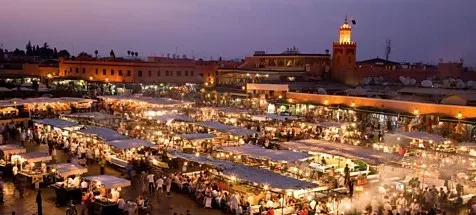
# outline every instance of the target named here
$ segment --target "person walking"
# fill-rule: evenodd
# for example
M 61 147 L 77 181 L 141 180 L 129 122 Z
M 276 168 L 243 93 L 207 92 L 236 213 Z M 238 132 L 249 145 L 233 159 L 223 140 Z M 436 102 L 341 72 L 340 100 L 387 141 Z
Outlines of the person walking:
M 42 215 L 42 202 L 41 189 L 39 189 L 37 193 L 36 199 L 37 207 L 37 215 Z
M 172 177 L 170 175 L 168 178 L 167 176 L 166 183 L 166 187 L 167 197 L 170 197 L 171 196 L 170 193 L 172 181 Z

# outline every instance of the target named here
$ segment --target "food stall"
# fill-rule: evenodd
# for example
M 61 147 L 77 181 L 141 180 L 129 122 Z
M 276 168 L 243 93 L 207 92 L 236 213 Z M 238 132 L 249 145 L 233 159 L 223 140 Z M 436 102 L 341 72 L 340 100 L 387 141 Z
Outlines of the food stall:
M 20 166 L 19 170 L 19 174 L 25 177 L 29 178 L 30 182 L 35 185 L 36 188 L 39 188 L 39 183 L 43 182 L 43 178 L 47 173 L 46 162 L 51 161 L 52 157 L 47 154 L 49 153 L 37 152 L 31 152 L 12 156 L 16 160 L 18 159 Z
M 108 128 L 98 127 L 89 127 L 87 128 L 78 130 L 75 132 L 79 135 L 85 136 L 85 137 L 93 139 L 93 143 L 108 141 L 117 140 L 128 139 L 130 138 L 114 130 Z
M 56 201 L 57 205 L 66 205 L 68 200 L 73 200 L 76 202 L 81 202 L 82 191 L 80 185 L 81 182 L 80 175 L 84 174 L 88 171 L 87 168 L 77 164 L 67 163 L 62 163 L 58 164 L 52 164 L 48 165 L 49 170 L 50 174 L 54 179 L 55 184 L 50 185 L 55 189 L 56 197 Z M 59 181 L 55 181 L 58 177 Z
M 81 113 L 77 113 L 65 114 L 60 117 L 62 118 L 69 119 L 77 121 L 82 124 L 92 125 L 97 126 L 112 126 L 119 123 L 121 118 L 121 117 L 103 113 L 101 112 L 85 112 Z
M 178 158 L 192 162 L 207 165 L 211 167 L 211 171 L 217 179 L 223 179 L 232 185 L 229 187 L 230 191 L 241 193 L 245 196 L 252 197 L 249 199 L 255 199 L 251 203 L 253 213 L 258 212 L 259 208 L 258 200 L 264 197 L 268 191 L 274 194 L 284 194 L 297 199 L 302 199 L 304 195 L 327 189 L 315 183 L 304 181 L 289 177 L 284 176 L 268 170 L 252 167 L 228 161 L 214 159 L 208 156 L 199 156 L 191 154 L 177 152 L 173 152 L 169 155 L 174 158 Z M 280 205 L 275 203 L 272 207 L 275 207 L 275 214 L 292 214 L 294 211 L 293 207 L 280 207 Z M 257 188 L 259 190 L 258 194 L 249 191 Z
M 2 171 L 4 176 L 11 176 L 12 174 L 12 169 L 14 162 L 14 158 L 13 156 L 18 154 L 25 153 L 26 149 L 21 146 L 13 144 L 9 144 L 5 145 L 0 145 L 0 159 L 1 157 L 0 163 L 0 167 L 2 167 Z
M 133 159 L 146 159 L 148 152 L 141 153 L 144 148 L 155 148 L 158 146 L 153 144 L 146 140 L 139 139 L 133 138 L 128 138 L 130 139 L 125 139 L 106 141 L 106 146 L 104 152 L 105 152 L 107 161 L 114 165 L 120 167 L 125 168 L 129 161 Z
M 90 183 L 89 185 L 94 194 L 95 199 L 93 203 L 93 213 L 97 215 L 122 214 L 118 208 L 117 199 L 119 198 L 121 189 L 125 187 L 131 186 L 131 182 L 125 179 L 109 175 L 98 175 L 94 176 L 87 176 L 82 178 Z
M 218 135 L 207 133 L 193 133 L 191 134 L 184 134 L 176 135 L 176 137 L 182 140 L 181 142 L 180 149 L 181 147 L 183 151 L 201 151 L 203 150 L 203 146 L 209 144 L 213 140 L 219 137 L 216 136 Z
M 351 177 L 358 176 L 365 176 L 368 180 L 378 178 L 377 176 L 378 169 L 386 163 L 400 161 L 403 157 L 396 154 L 392 154 L 352 145 L 313 139 L 309 139 L 305 140 L 301 140 L 297 141 L 280 143 L 280 148 L 311 153 L 316 155 L 317 164 L 322 156 L 325 158 L 327 164 L 325 165 L 320 164 L 320 166 L 324 166 L 325 170 L 332 166 L 334 166 L 336 172 L 340 172 L 343 176 L 345 165 L 349 166 Z M 324 167 L 318 167 L 322 169 Z

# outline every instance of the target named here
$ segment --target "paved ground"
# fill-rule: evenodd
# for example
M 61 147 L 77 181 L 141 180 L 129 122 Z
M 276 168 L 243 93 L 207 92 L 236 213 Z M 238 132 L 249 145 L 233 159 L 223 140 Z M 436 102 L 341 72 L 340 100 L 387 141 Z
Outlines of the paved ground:
M 224 214 L 217 210 L 201 208 L 193 199 L 188 196 L 183 194 L 173 193 L 172 198 L 167 198 L 164 196 L 158 197 L 154 195 L 150 198 L 150 202 L 153 204 L 154 208 L 153 214 L 168 215 L 172 215 L 175 211 L 179 214 L 183 213 L 185 215 L 186 210 L 190 210 L 192 215 L 213 215 Z M 5 182 L 4 197 L 5 204 L 0 205 L 0 215 L 10 215 L 13 211 L 18 215 L 31 215 L 37 213 L 36 195 L 36 191 L 31 188 L 25 189 L 25 195 L 22 199 L 15 190 L 13 183 L 10 181 Z M 42 190 L 43 208 L 43 215 L 65 215 L 65 208 L 57 208 L 55 205 L 55 194 L 53 188 L 45 188 Z M 141 189 L 136 176 L 132 182 L 132 186 L 123 190 L 123 195 L 126 200 L 134 200 L 139 194 Z M 99 167 L 94 164 L 88 166 L 88 171 L 87 175 L 95 175 L 99 174 Z M 30 145 L 27 145 L 27 151 L 47 151 L 45 144 L 38 147 Z M 108 166 L 106 169 L 106 174 L 119 176 L 122 174 L 117 170 Z M 65 162 L 64 154 L 58 151 L 55 161 L 58 163 Z M 80 205 L 76 205 L 79 213 L 81 210 Z

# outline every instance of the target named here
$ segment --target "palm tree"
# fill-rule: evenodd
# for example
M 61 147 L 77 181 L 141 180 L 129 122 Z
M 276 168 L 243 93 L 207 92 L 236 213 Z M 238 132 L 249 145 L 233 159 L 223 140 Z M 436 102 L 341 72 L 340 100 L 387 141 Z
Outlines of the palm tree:
M 98 53 L 98 50 L 95 50 L 94 54 L 95 52 L 95 56 L 97 60 Z
M 129 49 L 127 52 L 128 56 L 130 56 L 131 52 Z

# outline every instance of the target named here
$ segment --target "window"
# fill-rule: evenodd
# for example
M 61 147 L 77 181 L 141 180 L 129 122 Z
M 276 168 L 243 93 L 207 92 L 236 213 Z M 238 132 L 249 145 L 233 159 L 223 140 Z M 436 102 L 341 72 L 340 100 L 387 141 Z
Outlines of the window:
M 138 72 L 138 76 L 141 77 L 142 77 L 142 71 L 140 69 Z
M 165 76 L 169 76 L 169 72 L 168 70 L 165 72 Z
M 157 72 L 158 77 L 159 76 L 161 76 L 161 71 L 159 69 Z
M 176 74 L 177 72 L 177 76 L 181 76 L 181 71 L 177 71 Z
M 86 71 L 86 69 L 84 67 L 82 70 L 83 75 Z
M 131 71 L 129 70 L 127 70 L 127 76 L 131 76 Z
M 199 73 L 200 77 L 204 77 L 204 74 L 203 73 Z
M 188 71 L 185 71 L 185 76 L 188 76 Z
M 79 68 L 76 67 L 75 70 L 76 73 L 79 73 Z
M 147 71 L 149 72 L 149 77 L 153 76 L 152 75 L 152 71 L 151 70 Z
M 96 75 L 98 75 L 98 68 L 96 68 L 95 71 Z
M 115 71 L 113 70 L 111 70 L 111 76 L 114 76 L 115 75 Z
M 119 70 L 118 72 L 119 76 L 123 76 L 122 70 Z
M 103 75 L 106 75 L 106 69 L 103 69 Z
M 190 71 L 190 76 L 194 76 L 194 71 Z

